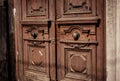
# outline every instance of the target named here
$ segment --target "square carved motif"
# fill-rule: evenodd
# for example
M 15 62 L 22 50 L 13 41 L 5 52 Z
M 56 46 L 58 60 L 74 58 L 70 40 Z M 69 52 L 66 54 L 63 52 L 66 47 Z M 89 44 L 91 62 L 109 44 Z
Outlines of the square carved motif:
M 75 49 L 68 49 L 67 47 L 65 54 L 66 52 L 65 57 L 66 71 L 66 77 L 70 78 L 70 77 L 79 79 L 83 79 L 79 77 L 83 77 L 87 79 L 87 78 L 89 79 L 91 79 L 86 76 L 91 74 L 92 67 L 91 69 L 92 63 L 92 56 L 91 51 L 93 50 L 84 49 L 80 50 L 79 48 L 79 50 Z M 79 75 L 77 78 L 76 75 Z
M 46 0 L 26 0 L 26 4 L 27 16 L 37 16 L 46 15 Z
M 37 46 L 29 46 L 28 52 L 29 50 L 28 54 L 29 68 L 29 69 L 34 70 L 40 71 L 41 72 L 45 72 L 46 67 L 45 69 L 46 66 L 45 61 L 46 63 L 46 56 L 45 51 L 45 47 Z
M 64 0 L 65 4 L 64 14 L 65 12 L 65 14 L 70 13 L 91 13 L 92 11 L 91 12 L 92 5 L 92 1 L 90 0 Z

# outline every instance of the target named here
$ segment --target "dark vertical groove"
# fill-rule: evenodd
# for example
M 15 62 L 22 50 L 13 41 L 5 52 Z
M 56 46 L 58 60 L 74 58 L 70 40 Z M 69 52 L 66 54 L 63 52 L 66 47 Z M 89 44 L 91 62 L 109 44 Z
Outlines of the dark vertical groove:
M 6 14 L 5 12 L 6 18 L 5 17 L 6 23 L 6 33 L 7 37 L 6 38 L 7 52 L 7 57 L 8 67 L 7 65 L 8 71 L 8 80 L 11 81 L 11 70 L 10 57 L 10 51 L 9 53 L 10 48 L 8 47 L 10 47 L 9 42 L 9 24 L 8 19 L 9 21 L 8 14 L 8 4 L 7 0 L 5 1 L 4 2 L 5 10 Z

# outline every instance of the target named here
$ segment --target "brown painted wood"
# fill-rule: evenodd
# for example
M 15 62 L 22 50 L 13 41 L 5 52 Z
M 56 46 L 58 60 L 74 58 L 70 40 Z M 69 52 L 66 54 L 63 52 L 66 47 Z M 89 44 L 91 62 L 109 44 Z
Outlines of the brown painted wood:
M 16 63 L 17 61 L 16 68 L 17 76 L 20 81 L 104 81 L 104 62 L 103 64 L 104 58 L 104 33 L 104 8 L 103 6 L 104 0 L 18 0 L 16 3 L 16 0 L 15 1 L 14 6 L 17 11 L 15 15 L 15 20 L 16 46 Z

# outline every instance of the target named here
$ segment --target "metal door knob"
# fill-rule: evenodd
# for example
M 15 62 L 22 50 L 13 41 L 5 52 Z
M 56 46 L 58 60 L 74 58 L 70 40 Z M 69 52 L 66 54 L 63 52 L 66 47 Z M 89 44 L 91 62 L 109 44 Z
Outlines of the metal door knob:
M 74 40 L 78 40 L 80 36 L 81 35 L 77 32 L 74 32 L 73 34 L 73 38 Z
M 36 32 L 32 32 L 31 35 L 34 39 L 36 39 L 38 35 L 38 33 Z

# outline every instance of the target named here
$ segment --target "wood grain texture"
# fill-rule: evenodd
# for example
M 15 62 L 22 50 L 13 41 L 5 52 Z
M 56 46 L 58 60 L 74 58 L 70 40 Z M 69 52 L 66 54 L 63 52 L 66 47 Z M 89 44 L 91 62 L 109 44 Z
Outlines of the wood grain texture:
M 103 22 L 103 10 L 104 10 L 102 6 L 103 2 L 103 0 L 80 0 L 82 1 L 76 0 L 19 0 L 17 3 L 16 0 L 15 1 L 15 10 L 18 10 L 17 11 L 14 17 L 16 21 L 15 22 L 16 48 L 16 52 L 18 56 L 16 59 L 17 63 L 17 71 L 19 78 L 18 80 L 23 81 L 39 81 L 37 80 L 44 81 L 92 81 L 102 81 L 105 79 L 103 78 L 104 74 L 103 68 L 104 66 L 103 61 L 104 57 L 104 53 L 103 40 L 104 42 L 103 31 L 104 27 Z

